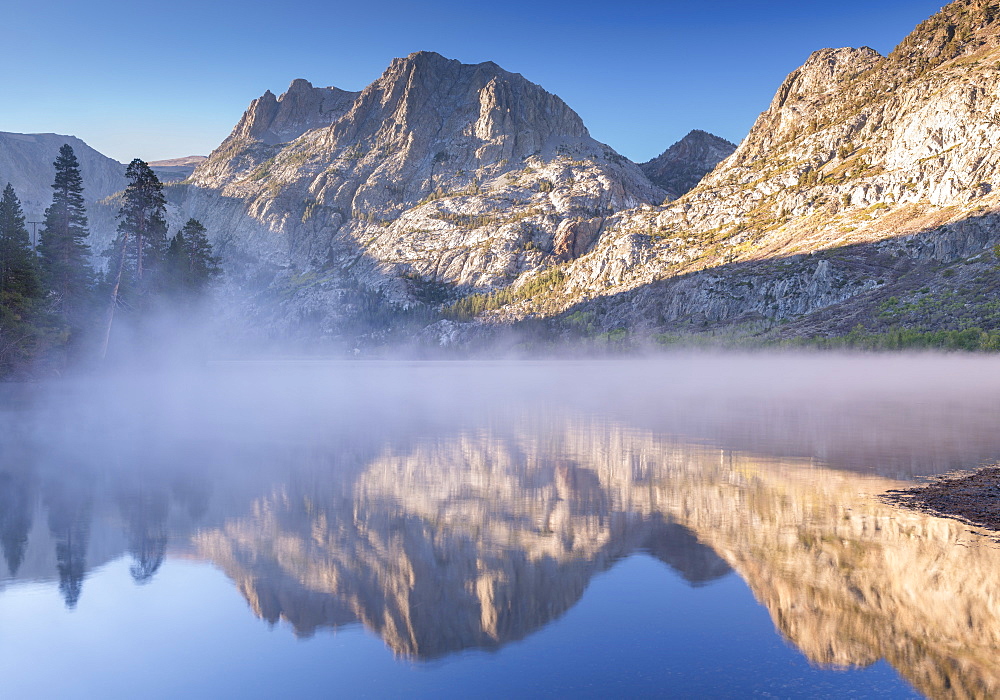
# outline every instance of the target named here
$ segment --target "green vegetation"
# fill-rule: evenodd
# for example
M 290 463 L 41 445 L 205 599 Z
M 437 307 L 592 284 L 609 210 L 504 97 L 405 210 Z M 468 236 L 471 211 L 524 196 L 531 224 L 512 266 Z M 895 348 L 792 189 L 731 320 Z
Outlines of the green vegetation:
M 359 145 L 354 145 L 349 148 L 343 153 L 343 157 L 348 160 L 357 161 L 364 157 L 365 153 L 364 149 Z
M 534 276 L 516 289 L 504 288 L 487 293 L 475 294 L 460 299 L 443 310 L 444 316 L 457 320 L 468 320 L 484 312 L 495 310 L 512 303 L 529 299 L 556 290 L 564 284 L 566 276 L 561 266 L 554 266 Z
M 219 276 L 222 271 L 220 261 L 213 253 L 212 247 L 207 237 L 207 229 L 197 220 L 191 217 L 170 241 L 167 249 L 165 263 L 165 289 L 179 300 L 196 299 L 203 294 L 213 279 Z
M 472 230 L 487 226 L 496 223 L 501 220 L 494 213 L 480 214 L 465 214 L 442 211 L 438 211 L 431 215 L 432 218 L 449 222 L 459 227 Z
M 426 279 L 418 273 L 410 271 L 403 274 L 402 278 L 406 281 L 408 291 L 420 302 L 432 306 L 437 306 L 449 300 L 453 295 L 453 285 L 447 283 Z
M 474 179 L 467 187 L 461 190 L 448 191 L 439 187 L 433 190 L 418 202 L 418 206 L 430 203 L 437 200 L 462 196 L 466 196 L 477 195 L 481 193 L 481 186 L 478 180 Z
M 12 187 L 8 182 L 0 202 L 0 376 L 9 373 L 11 369 L 25 362 L 40 342 L 41 328 L 31 321 L 43 302 L 44 291 L 35 255 L 31 248 L 22 207 Z
M 120 204 L 118 236 L 106 254 L 110 259 L 107 273 L 99 279 L 90 265 L 89 227 L 83 195 L 84 188 L 78 161 L 71 147 L 64 144 L 54 164 L 53 202 L 47 209 L 36 252 L 31 249 L 20 203 L 12 187 L 8 184 L 0 201 L 0 375 L 58 373 L 87 361 L 103 357 L 116 312 L 133 319 L 135 329 L 141 331 L 142 321 L 154 311 L 185 307 L 203 292 L 211 279 L 221 271 L 213 254 L 203 225 L 191 219 L 168 244 L 163 187 L 147 164 L 136 158 L 127 168 L 128 188 L 113 200 Z M 142 332 L 132 338 L 142 339 Z
M 263 179 L 268 176 L 275 162 L 275 157 L 270 157 L 262 163 L 250 173 L 250 179 L 254 181 L 258 181 Z
M 884 332 L 869 332 L 859 325 L 846 335 L 834 337 L 801 339 L 784 343 L 789 346 L 879 351 L 884 350 L 926 350 L 988 352 L 1000 351 L 1000 331 L 987 331 L 976 327 L 963 330 L 950 330 L 928 331 L 905 328 L 894 328 Z
M 43 281 L 52 292 L 55 309 L 71 327 L 78 328 L 84 321 L 94 275 L 88 261 L 90 248 L 86 241 L 89 236 L 88 220 L 83 195 L 83 184 L 78 162 L 71 147 L 64 144 L 54 165 L 53 202 L 45 213 L 45 219 L 38 246 Z

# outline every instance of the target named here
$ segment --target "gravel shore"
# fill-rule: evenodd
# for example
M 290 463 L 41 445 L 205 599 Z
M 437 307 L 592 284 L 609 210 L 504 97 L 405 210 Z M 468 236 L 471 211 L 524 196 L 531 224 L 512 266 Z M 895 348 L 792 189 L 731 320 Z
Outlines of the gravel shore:
M 951 474 L 945 475 L 928 484 L 908 489 L 889 491 L 882 497 L 888 502 L 935 515 L 955 518 L 994 531 L 1000 531 L 1000 467 L 987 467 L 973 473 Z

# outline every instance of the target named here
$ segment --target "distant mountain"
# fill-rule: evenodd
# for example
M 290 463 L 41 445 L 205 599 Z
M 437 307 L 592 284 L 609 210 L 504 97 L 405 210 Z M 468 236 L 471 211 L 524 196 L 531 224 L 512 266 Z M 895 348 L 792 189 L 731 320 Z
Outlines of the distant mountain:
M 61 147 L 66 143 L 72 147 L 80 165 L 93 238 L 92 245 L 97 253 L 115 229 L 114 216 L 117 210 L 101 204 L 102 200 L 124 189 L 126 181 L 124 176 L 125 166 L 93 149 L 77 137 L 54 134 L 23 134 L 0 132 L 0 188 L 9 182 L 20 199 L 28 221 L 41 221 L 44 217 L 44 211 L 51 203 L 52 185 L 55 173 L 53 164 Z
M 150 162 L 148 164 L 160 180 L 165 183 L 170 182 L 177 182 L 187 179 L 193 172 L 196 167 L 208 158 L 205 156 L 196 155 L 184 157 Z
M 732 154 L 737 148 L 735 144 L 707 132 L 699 130 L 693 130 L 657 157 L 639 165 L 653 183 L 664 189 L 672 199 L 678 198 L 696 187 L 700 181 L 720 163 Z

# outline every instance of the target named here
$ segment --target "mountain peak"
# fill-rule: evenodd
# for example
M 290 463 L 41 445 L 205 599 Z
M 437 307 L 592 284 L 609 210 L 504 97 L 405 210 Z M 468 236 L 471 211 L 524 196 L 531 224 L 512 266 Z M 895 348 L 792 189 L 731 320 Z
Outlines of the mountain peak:
M 677 198 L 694 188 L 706 174 L 713 170 L 719 163 L 735 151 L 736 145 L 727 140 L 702 130 L 695 129 L 654 159 L 639 166 L 651 181 L 666 190 L 672 198 Z
M 288 95 L 294 93 L 306 93 L 310 92 L 314 89 L 312 84 L 308 80 L 301 78 L 296 78 L 291 82 L 289 88 L 284 95 Z
M 383 145 L 389 142 L 402 142 L 402 135 L 407 134 L 407 150 L 413 152 L 414 147 L 432 155 L 441 153 L 453 163 L 463 162 L 459 169 L 474 171 L 484 162 L 518 162 L 530 155 L 553 151 L 563 145 L 589 138 L 589 134 L 578 115 L 559 98 L 518 74 L 505 71 L 494 63 L 466 64 L 430 51 L 421 51 L 393 60 L 382 76 L 363 91 L 349 112 L 331 131 L 331 142 L 369 142 Z
M 259 98 L 253 101 L 229 138 L 257 141 L 270 145 L 292 141 L 308 131 L 330 125 L 345 114 L 359 93 L 341 90 L 335 87 L 315 88 L 308 80 L 297 78 L 291 82 L 287 90 L 277 98 L 269 89 Z

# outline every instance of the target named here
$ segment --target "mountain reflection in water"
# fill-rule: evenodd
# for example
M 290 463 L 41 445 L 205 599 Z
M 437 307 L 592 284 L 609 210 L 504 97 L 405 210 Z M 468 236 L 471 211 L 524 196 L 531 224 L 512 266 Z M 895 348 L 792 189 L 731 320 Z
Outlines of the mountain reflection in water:
M 681 390 L 648 412 L 650 396 L 596 407 L 536 392 L 524 400 L 457 401 L 471 387 L 464 381 L 431 397 L 378 388 L 355 403 L 346 392 L 301 403 L 304 389 L 327 396 L 307 372 L 261 388 L 255 407 L 220 405 L 217 395 L 247 382 L 242 370 L 209 387 L 198 380 L 195 400 L 178 402 L 161 387 L 124 400 L 83 387 L 62 387 L 64 402 L 12 399 L 3 418 L 8 438 L 0 448 L 0 589 L 16 580 L 54 581 L 69 608 L 86 598 L 87 571 L 128 553 L 135 583 L 152 583 L 165 557 L 178 556 L 212 562 L 234 582 L 256 615 L 272 624 L 285 619 L 298 636 L 360 622 L 404 658 L 433 659 L 471 648 L 495 649 L 531 634 L 562 615 L 579 600 L 593 577 L 636 551 L 647 552 L 670 566 L 693 586 L 707 585 L 734 570 L 743 578 L 782 634 L 814 663 L 842 667 L 866 666 L 884 658 L 920 691 L 930 696 L 982 697 L 1000 694 L 1000 548 L 958 522 L 895 509 L 874 497 L 908 478 L 1000 456 L 996 405 L 972 396 L 961 404 L 897 396 L 860 406 L 854 419 L 837 403 L 822 405 L 799 396 L 738 396 L 724 408 L 692 405 Z M 810 451 L 826 455 L 826 462 L 804 457 Z

